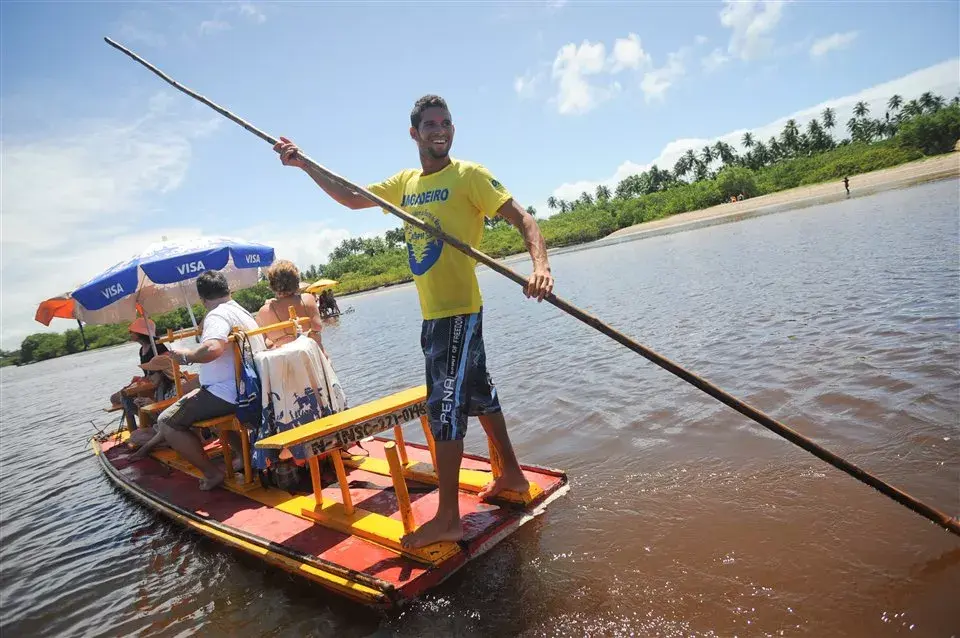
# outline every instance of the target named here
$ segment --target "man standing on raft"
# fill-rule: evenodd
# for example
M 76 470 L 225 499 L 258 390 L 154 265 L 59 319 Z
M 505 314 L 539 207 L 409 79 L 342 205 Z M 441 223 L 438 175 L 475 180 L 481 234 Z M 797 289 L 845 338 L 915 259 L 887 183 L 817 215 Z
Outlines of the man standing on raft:
M 426 365 L 427 405 L 431 428 L 436 444 L 439 502 L 436 516 L 402 539 L 404 548 L 419 548 L 441 541 L 458 541 L 463 537 L 458 500 L 459 474 L 468 416 L 477 416 L 501 459 L 502 475 L 479 492 L 482 499 L 490 498 L 505 490 L 524 492 L 529 488 L 510 442 L 496 390 L 487 371 L 482 334 L 482 303 L 473 259 L 418 228 L 407 227 L 406 235 L 409 263 L 418 292 L 423 319 L 421 343 Z M 483 165 L 449 157 L 455 129 L 445 101 L 437 95 L 426 95 L 417 101 L 411 113 L 409 134 L 418 147 L 421 169 L 407 169 L 367 188 L 370 192 L 475 248 L 483 235 L 484 217 L 502 216 L 522 233 L 534 267 L 523 293 L 540 301 L 552 291 L 554 283 L 547 256 L 546 246 L 537 223 Z M 274 149 L 284 165 L 302 168 L 334 201 L 354 210 L 376 206 L 363 196 L 332 181 L 303 163 L 293 142 L 281 137 Z

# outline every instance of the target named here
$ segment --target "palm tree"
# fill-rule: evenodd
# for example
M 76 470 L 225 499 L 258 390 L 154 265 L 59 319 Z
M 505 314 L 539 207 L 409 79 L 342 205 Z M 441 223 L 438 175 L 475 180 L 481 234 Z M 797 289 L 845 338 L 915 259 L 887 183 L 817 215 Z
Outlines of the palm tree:
M 752 151 L 753 159 L 756 164 L 756 168 L 761 168 L 769 162 L 770 158 L 770 152 L 761 140 L 755 144 L 755 145 Z
M 559 202 L 559 206 L 561 213 L 566 213 L 570 208 L 569 204 L 564 200 L 560 200 Z
M 701 153 L 701 157 L 705 165 L 709 166 L 714 159 L 713 152 L 709 144 L 702 149 Z
M 956 106 L 960 105 L 960 95 L 952 97 L 951 102 L 950 101 L 951 106 Z
M 864 117 L 869 114 L 869 108 L 864 101 L 858 101 L 853 110 L 854 115 L 859 118 Z
M 797 123 L 794 119 L 788 119 L 781 134 L 782 145 L 787 152 L 794 152 L 798 151 L 800 147 L 799 130 Z
M 905 117 L 909 118 L 918 116 L 922 114 L 923 108 L 918 100 L 914 99 L 907 102 L 902 108 L 901 112 Z
M 919 103 L 921 107 L 924 112 L 931 111 L 933 110 L 935 99 L 933 93 L 928 91 L 922 94 L 919 99 Z
M 609 200 L 611 195 L 610 189 L 606 186 L 601 184 L 597 186 L 596 191 L 596 200 L 600 202 L 605 202 Z
M 535 217 L 537 213 L 536 209 L 532 206 L 528 206 L 525 211 L 532 216 Z
M 903 99 L 900 95 L 896 94 L 889 99 L 888 104 L 888 108 L 892 111 L 898 111 L 903 103 Z
M 698 161 L 697 157 L 692 149 L 688 149 L 684 156 L 686 158 L 687 166 L 691 168 L 695 166 Z
M 835 118 L 835 113 L 833 109 L 828 107 L 822 111 L 823 126 L 828 130 L 832 130 L 835 126 L 836 123 Z
M 730 165 L 735 163 L 737 159 L 736 153 L 732 146 L 722 141 L 717 141 L 714 145 L 715 157 L 718 157 L 725 166 Z
M 814 152 L 821 152 L 830 148 L 832 144 L 832 139 L 824 130 L 816 118 L 808 122 L 806 135 L 809 142 L 810 150 Z
M 702 162 L 698 160 L 695 166 L 695 181 L 701 181 L 707 178 L 708 174 L 707 165 Z
M 688 161 L 686 153 L 679 158 L 675 164 L 674 169 L 674 174 L 678 180 L 683 177 L 690 170 L 691 166 Z
M 547 200 L 546 204 L 549 209 L 554 210 L 558 208 L 558 201 L 556 197 L 550 196 Z
M 745 132 L 742 139 L 742 143 L 745 148 L 749 149 L 753 147 L 755 143 L 754 138 L 751 132 Z
M 584 191 L 579 198 L 576 203 L 578 203 L 583 205 L 588 206 L 593 204 L 593 198 L 588 192 Z
M 768 145 L 770 154 L 770 162 L 775 163 L 784 157 L 784 150 L 777 138 L 772 136 L 768 141 Z
M 933 100 L 931 110 L 934 112 L 936 112 L 943 108 L 946 104 L 945 100 L 941 95 L 936 95 Z
M 847 125 L 847 129 L 850 134 L 852 141 L 858 141 L 861 130 L 861 125 L 860 120 L 855 117 L 848 119 Z

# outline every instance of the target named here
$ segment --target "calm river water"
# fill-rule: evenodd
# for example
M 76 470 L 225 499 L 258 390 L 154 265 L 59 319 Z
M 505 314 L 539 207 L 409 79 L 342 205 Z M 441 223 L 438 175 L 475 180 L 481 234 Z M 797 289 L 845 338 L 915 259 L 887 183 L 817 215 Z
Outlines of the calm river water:
M 218 635 L 419 636 L 960 636 L 960 541 L 559 311 L 524 299 L 516 285 L 483 269 L 487 352 L 521 460 L 568 470 L 573 488 L 545 514 L 401 614 L 382 617 L 169 524 L 111 488 L 86 443 L 94 427 L 112 420 L 100 410 L 110 394 L 137 372 L 132 345 L 2 371 L 0 467 L 2 491 L 2 628 L 4 636 Z M 960 271 L 958 182 L 950 180 L 862 199 L 556 256 L 557 293 L 886 480 L 952 515 L 960 514 Z M 417 296 L 410 287 L 341 300 L 341 308 L 354 307 L 324 334 L 352 405 L 422 382 Z M 486 454 L 480 426 L 472 421 L 467 448 Z

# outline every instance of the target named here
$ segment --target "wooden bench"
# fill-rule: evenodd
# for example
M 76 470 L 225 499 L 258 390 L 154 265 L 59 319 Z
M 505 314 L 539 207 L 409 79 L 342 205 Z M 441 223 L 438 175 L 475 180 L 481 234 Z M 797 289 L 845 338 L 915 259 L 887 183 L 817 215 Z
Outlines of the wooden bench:
M 435 564 L 460 550 L 455 543 L 438 543 L 419 550 L 406 550 L 401 547 L 399 539 L 416 528 L 405 480 L 437 485 L 435 441 L 428 421 L 426 403 L 426 386 L 422 385 L 328 416 L 258 441 L 256 447 L 266 449 L 282 449 L 302 445 L 308 457 L 313 487 L 313 507 L 301 510 L 303 516 L 336 530 L 368 539 L 424 562 Z M 345 471 L 346 465 L 392 478 L 401 517 L 400 521 L 355 507 L 352 502 Z M 432 464 L 408 461 L 402 430 L 402 425 L 419 419 L 423 429 Z M 339 452 L 365 439 L 391 429 L 395 440 L 384 444 L 385 459 L 362 457 L 344 460 Z M 461 490 L 477 493 L 501 472 L 496 455 L 491 445 L 491 472 L 461 469 L 459 481 Z M 341 503 L 326 501 L 322 495 L 320 460 L 323 456 L 329 458 L 334 466 L 341 491 Z M 542 493 L 542 488 L 533 483 L 526 493 L 502 493 L 502 499 L 526 505 Z

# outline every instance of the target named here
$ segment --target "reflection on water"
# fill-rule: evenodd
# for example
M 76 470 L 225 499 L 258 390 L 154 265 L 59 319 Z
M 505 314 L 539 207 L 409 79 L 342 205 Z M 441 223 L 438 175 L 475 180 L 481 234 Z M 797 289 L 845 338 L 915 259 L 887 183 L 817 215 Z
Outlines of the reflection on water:
M 550 511 L 397 616 L 376 615 L 165 522 L 111 487 L 85 443 L 90 434 L 113 418 L 100 410 L 109 394 L 137 372 L 133 345 L 3 371 L 0 457 L 2 629 L 13 635 L 245 635 L 814 636 L 960 635 L 958 540 L 548 305 L 525 301 L 516 285 L 482 268 L 487 353 L 522 460 L 568 470 L 573 488 Z M 694 231 L 558 255 L 552 259 L 560 295 L 893 484 L 953 515 L 960 514 L 960 370 L 957 182 L 952 180 L 877 196 Z M 352 405 L 423 382 L 415 291 L 404 287 L 342 301 L 356 310 L 329 325 L 324 337 Z M 479 427 L 471 423 L 467 449 L 486 453 Z

